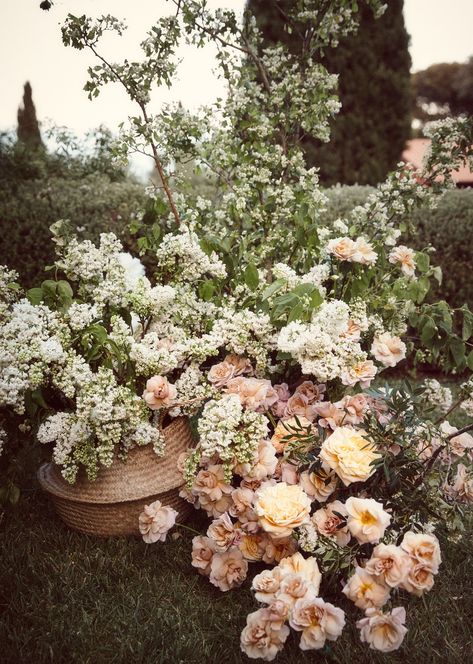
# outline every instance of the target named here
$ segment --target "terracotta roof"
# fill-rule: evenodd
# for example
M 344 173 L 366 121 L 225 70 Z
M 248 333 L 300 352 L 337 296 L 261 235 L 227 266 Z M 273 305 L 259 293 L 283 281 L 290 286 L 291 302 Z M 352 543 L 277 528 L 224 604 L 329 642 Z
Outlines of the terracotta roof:
M 412 165 L 416 168 L 420 168 L 422 165 L 422 161 L 425 153 L 430 143 L 430 139 L 417 138 L 407 141 L 405 149 L 402 154 L 402 160 Z M 473 185 L 473 173 L 467 166 L 462 166 L 459 170 L 452 173 L 453 179 L 457 184 L 464 185 Z

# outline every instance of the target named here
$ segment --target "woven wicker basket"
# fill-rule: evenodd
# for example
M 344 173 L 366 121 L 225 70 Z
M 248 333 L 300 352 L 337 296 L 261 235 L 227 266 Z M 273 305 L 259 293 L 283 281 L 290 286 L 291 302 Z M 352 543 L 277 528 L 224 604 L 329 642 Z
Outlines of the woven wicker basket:
M 151 445 L 133 448 L 129 453 L 125 462 L 116 458 L 110 467 L 101 469 L 97 480 L 93 482 L 88 481 L 84 474 L 80 474 L 75 484 L 71 485 L 64 480 L 58 467 L 51 463 L 42 465 L 37 473 L 41 488 L 51 496 L 58 514 L 65 524 L 79 532 L 100 536 L 114 536 L 139 535 L 138 518 L 145 505 L 159 499 L 165 505 L 171 506 L 179 512 L 178 522 L 185 521 L 192 507 L 178 495 L 183 482 L 181 473 L 177 469 L 177 460 L 180 454 L 188 449 L 192 444 L 192 435 L 187 418 L 180 417 L 174 420 L 163 429 L 166 442 L 166 452 L 164 457 L 157 457 Z

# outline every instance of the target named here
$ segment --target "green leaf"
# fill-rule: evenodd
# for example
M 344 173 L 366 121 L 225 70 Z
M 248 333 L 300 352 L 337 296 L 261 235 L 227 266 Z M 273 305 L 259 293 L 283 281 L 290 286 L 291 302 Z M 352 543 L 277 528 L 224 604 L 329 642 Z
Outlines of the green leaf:
M 449 347 L 451 353 L 457 367 L 457 368 L 461 368 L 464 364 L 465 360 L 465 343 L 459 338 L 454 338 L 450 340 Z
M 319 308 L 322 303 L 323 303 L 324 299 L 319 290 L 315 290 L 312 294 L 310 299 L 311 301 L 311 305 L 312 309 L 316 309 Z
M 423 273 L 427 272 L 429 268 L 430 264 L 430 259 L 428 255 L 424 253 L 420 252 L 416 252 L 416 265 L 419 271 Z
M 462 328 L 462 338 L 465 342 L 471 337 L 473 330 L 473 314 L 466 305 L 461 309 L 463 315 Z
M 246 267 L 244 274 L 245 284 L 253 291 L 255 290 L 259 283 L 259 275 L 258 271 L 256 267 L 253 263 L 249 263 Z
M 290 312 L 288 317 L 287 320 L 288 323 L 297 320 L 303 320 L 304 318 L 304 307 L 300 301 Z
M 473 371 L 473 349 L 469 354 L 466 361 L 468 368 Z
M 73 297 L 73 291 L 70 285 L 67 281 L 62 280 L 57 283 L 57 292 L 61 300 L 65 304 L 71 304 Z
M 215 285 L 211 279 L 200 284 L 199 289 L 199 294 L 201 298 L 205 301 L 210 301 L 212 297 L 215 290 Z
M 261 296 L 263 301 L 268 299 L 282 288 L 286 283 L 285 279 L 278 279 L 273 282 L 266 287 L 263 291 Z
M 26 294 L 27 298 L 31 304 L 36 305 L 40 304 L 43 300 L 43 292 L 42 288 L 33 288 L 28 290 Z
M 437 328 L 432 318 L 428 317 L 426 321 L 422 328 L 421 335 L 421 340 L 424 345 L 429 345 L 429 343 L 433 338 L 437 332 Z

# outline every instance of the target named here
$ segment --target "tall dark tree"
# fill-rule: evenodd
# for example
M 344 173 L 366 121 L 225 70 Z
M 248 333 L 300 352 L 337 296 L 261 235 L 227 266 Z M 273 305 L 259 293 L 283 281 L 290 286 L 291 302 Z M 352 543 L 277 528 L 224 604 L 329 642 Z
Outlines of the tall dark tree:
M 43 147 L 39 126 L 36 115 L 36 111 L 32 96 L 32 89 L 30 83 L 26 82 L 24 86 L 23 103 L 23 107 L 19 106 L 17 116 L 18 122 L 17 133 L 18 141 L 30 149 L 37 149 Z
M 339 93 L 342 109 L 332 124 L 332 137 L 329 145 L 322 144 L 309 137 L 305 138 L 305 150 L 308 163 L 320 167 L 321 183 L 331 185 L 338 182 L 346 184 L 375 184 L 383 180 L 400 158 L 406 141 L 410 137 L 411 109 L 409 39 L 403 19 L 403 0 L 388 0 L 387 10 L 381 18 L 375 19 L 367 5 L 360 3 L 360 25 L 357 33 L 342 39 L 337 48 L 326 50 L 323 63 L 331 73 L 339 74 Z M 293 52 L 298 52 L 297 32 L 287 30 L 287 13 L 295 4 L 295 0 L 248 0 L 247 9 L 254 15 L 268 45 L 280 42 L 287 43 Z
M 414 116 L 422 122 L 452 115 L 473 115 L 473 56 L 466 63 L 440 63 L 432 65 L 426 69 L 415 73 L 412 77 L 414 109 Z

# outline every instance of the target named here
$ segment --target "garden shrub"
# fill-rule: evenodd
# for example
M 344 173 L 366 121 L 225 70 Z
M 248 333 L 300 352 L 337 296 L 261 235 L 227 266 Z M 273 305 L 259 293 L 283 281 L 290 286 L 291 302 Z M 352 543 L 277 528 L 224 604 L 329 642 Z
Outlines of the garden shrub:
M 0 143 L 0 260 L 19 273 L 22 283 L 29 288 L 45 278 L 44 267 L 54 262 L 54 252 L 49 226 L 60 218 L 69 219 L 82 238 L 96 240 L 101 232 L 114 231 L 128 245 L 127 227 L 145 203 L 144 187 L 129 180 L 124 173 L 113 169 L 109 164 L 97 158 L 97 154 L 87 155 L 49 155 L 43 152 L 26 150 L 3 139 Z

